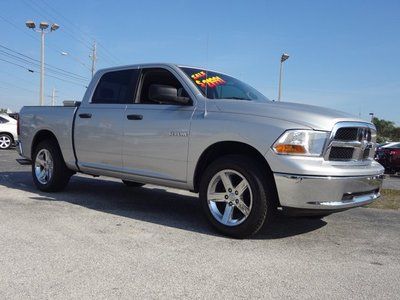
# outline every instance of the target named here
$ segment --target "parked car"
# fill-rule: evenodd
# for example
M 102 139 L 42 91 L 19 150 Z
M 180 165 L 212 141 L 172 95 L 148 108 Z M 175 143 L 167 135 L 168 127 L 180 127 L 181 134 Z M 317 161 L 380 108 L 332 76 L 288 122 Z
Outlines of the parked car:
M 290 213 L 324 215 L 370 203 L 379 198 L 384 168 L 373 159 L 374 155 L 376 131 L 374 125 L 344 113 L 325 108 L 284 102 L 272 102 L 252 87 L 228 75 L 204 69 L 167 64 L 147 64 L 111 68 L 98 71 L 89 85 L 81 103 L 67 102 L 65 107 L 23 107 L 20 113 L 20 141 L 18 147 L 20 155 L 32 162 L 32 176 L 37 188 L 46 192 L 62 191 L 74 173 L 79 172 L 97 176 L 101 175 L 119 178 L 129 187 L 139 187 L 147 183 L 168 186 L 198 192 L 205 214 L 213 226 L 222 233 L 240 238 L 253 234 L 264 224 L 268 225 L 278 207 Z
M 17 121 L 13 118 L 9 116 L 6 114 L 0 114 L 0 148 L 1 150 L 8 149 L 12 146 L 13 146 L 15 142 L 17 139 Z
M 398 172 L 400 172 L 400 142 L 391 142 L 393 143 L 389 143 L 377 148 L 375 159 L 381 164 L 384 166 L 386 172 L 390 174 L 394 174 Z

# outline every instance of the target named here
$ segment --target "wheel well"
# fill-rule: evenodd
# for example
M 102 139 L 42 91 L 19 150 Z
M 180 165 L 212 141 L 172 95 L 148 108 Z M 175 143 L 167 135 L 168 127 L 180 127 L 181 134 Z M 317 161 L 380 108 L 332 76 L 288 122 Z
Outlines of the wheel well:
M 33 139 L 32 144 L 31 151 L 31 155 L 32 161 L 34 158 L 34 153 L 37 146 L 37 145 L 43 141 L 48 140 L 54 141 L 59 149 L 60 149 L 60 147 L 58 141 L 56 137 L 51 131 L 47 130 L 42 130 L 38 132 Z
M 8 135 L 11 139 L 12 142 L 14 142 L 14 138 L 12 134 L 8 132 L 0 132 L 0 136 L 2 134 Z
M 210 146 L 204 151 L 199 160 L 196 167 L 194 179 L 194 191 L 198 193 L 201 178 L 207 166 L 217 159 L 223 156 L 233 154 L 239 154 L 244 155 L 256 160 L 259 164 L 260 168 L 267 178 L 271 178 L 276 191 L 275 183 L 272 172 L 268 163 L 262 154 L 258 150 L 251 146 L 245 143 L 229 141 L 215 143 Z

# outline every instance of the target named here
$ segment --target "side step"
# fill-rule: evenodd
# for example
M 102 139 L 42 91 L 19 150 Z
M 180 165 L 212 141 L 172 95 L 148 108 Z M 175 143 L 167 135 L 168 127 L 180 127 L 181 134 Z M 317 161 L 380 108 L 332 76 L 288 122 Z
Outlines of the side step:
M 27 159 L 25 159 L 19 158 L 21 159 L 16 159 L 17 162 L 21 165 L 30 165 L 32 164 L 31 160 Z

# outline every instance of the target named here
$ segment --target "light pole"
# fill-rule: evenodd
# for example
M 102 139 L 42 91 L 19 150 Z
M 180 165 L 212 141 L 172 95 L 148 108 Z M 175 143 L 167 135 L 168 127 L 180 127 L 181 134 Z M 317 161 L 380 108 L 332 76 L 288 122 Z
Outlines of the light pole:
M 371 118 L 371 120 L 370 120 L 372 124 L 374 117 L 374 113 L 372 112 L 370 113 L 369 114 Z
M 283 53 L 280 60 L 280 65 L 279 82 L 278 99 L 278 101 L 281 101 L 281 96 L 282 80 L 283 64 L 283 62 L 287 60 L 289 57 L 289 55 L 285 53 Z
M 44 66 L 45 54 L 44 56 L 45 38 L 45 34 L 56 30 L 60 27 L 59 26 L 58 24 L 54 23 L 50 26 L 50 30 L 48 30 L 49 24 L 46 22 L 40 22 L 39 27 L 39 29 L 36 29 L 36 24 L 32 21 L 28 21 L 25 23 L 28 28 L 33 30 L 41 34 L 41 62 L 40 87 L 39 91 L 40 95 L 39 98 L 39 102 L 41 106 L 44 104 L 44 74 L 45 70 Z

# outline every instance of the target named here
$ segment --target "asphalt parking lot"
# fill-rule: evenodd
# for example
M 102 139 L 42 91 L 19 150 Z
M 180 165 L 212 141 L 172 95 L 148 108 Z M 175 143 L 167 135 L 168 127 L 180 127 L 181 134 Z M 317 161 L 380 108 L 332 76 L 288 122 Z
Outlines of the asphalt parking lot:
M 386 176 L 386 178 L 384 181 L 383 188 L 388 189 L 393 189 L 400 190 L 400 175 L 392 175 L 390 176 Z
M 263 228 L 259 234 L 249 240 L 233 240 L 216 234 L 209 226 L 202 214 L 195 194 L 153 186 L 137 189 L 127 188 L 118 181 L 75 176 L 63 193 L 48 194 L 37 191 L 33 186 L 29 166 L 18 166 L 15 151 L 0 151 L 0 289 L 2 298 L 172 298 L 296 298 L 363 298 L 398 299 L 400 292 L 400 211 L 360 208 L 318 219 L 281 217 L 269 228 Z

